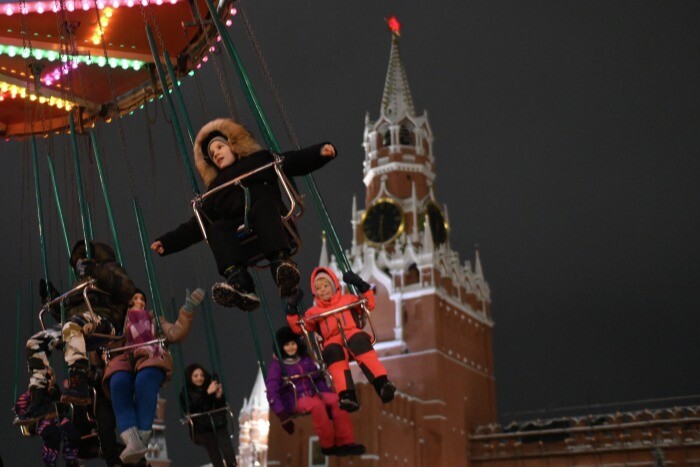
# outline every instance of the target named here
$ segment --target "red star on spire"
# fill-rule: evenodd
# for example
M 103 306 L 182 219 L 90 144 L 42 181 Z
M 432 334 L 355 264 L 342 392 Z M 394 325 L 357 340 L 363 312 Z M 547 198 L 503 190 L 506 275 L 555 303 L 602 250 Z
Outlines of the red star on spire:
M 392 17 L 386 18 L 386 21 L 391 32 L 395 35 L 400 37 L 400 31 L 401 25 L 395 16 L 390 16 Z

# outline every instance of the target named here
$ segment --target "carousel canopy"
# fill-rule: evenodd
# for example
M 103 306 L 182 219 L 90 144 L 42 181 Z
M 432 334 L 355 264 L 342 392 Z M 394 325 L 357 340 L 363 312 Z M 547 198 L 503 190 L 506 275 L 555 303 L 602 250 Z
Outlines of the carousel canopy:
M 75 120 L 80 127 L 91 125 L 97 119 L 108 120 L 117 115 L 130 112 L 161 93 L 154 67 L 154 60 L 145 30 L 146 24 L 150 24 L 162 62 L 164 49 L 169 53 L 178 77 L 192 72 L 206 55 L 211 42 L 216 40 L 216 29 L 208 18 L 209 11 L 204 0 L 193 2 L 182 0 L 55 0 L 12 3 L 0 2 L 0 134 L 7 138 L 16 138 L 33 134 L 42 135 L 68 129 L 68 112 L 74 112 Z M 230 0 L 223 0 L 216 5 L 219 17 L 230 26 L 229 16 L 236 14 Z

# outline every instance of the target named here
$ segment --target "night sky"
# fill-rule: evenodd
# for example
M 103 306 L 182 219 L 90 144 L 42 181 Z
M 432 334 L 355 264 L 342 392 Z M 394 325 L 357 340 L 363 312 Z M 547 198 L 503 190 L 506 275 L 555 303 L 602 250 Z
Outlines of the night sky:
M 400 48 L 416 110 L 428 110 L 437 167 L 436 197 L 449 208 L 451 247 L 473 262 L 476 243 L 492 293 L 497 394 L 501 421 L 638 407 L 622 402 L 672 398 L 643 405 L 678 405 L 698 402 L 700 391 L 698 330 L 700 326 L 700 219 L 700 36 L 697 32 L 700 4 L 694 1 L 658 2 L 480 2 L 376 1 L 349 2 L 261 0 L 243 3 L 301 145 L 330 140 L 339 148 L 339 157 L 315 176 L 345 247 L 350 247 L 350 213 L 353 193 L 364 208 L 362 137 L 365 115 L 377 119 L 392 39 L 382 18 L 394 13 L 403 24 Z M 5 336 L 0 343 L 5 381 L 0 396 L 6 408 L 12 404 L 16 292 L 21 287 L 24 310 L 20 343 L 30 336 L 28 288 L 42 276 L 31 171 L 25 143 L 1 142 L 5 173 L 0 190 L 4 203 L 2 288 Z M 153 105 L 123 120 L 127 155 L 151 239 L 188 218 L 190 193 L 162 106 Z M 223 354 L 228 397 L 236 412 L 250 391 L 256 372 L 256 355 L 247 318 L 242 312 L 216 308 L 217 331 Z M 145 274 L 131 204 L 131 194 L 116 122 L 99 129 L 128 272 L 145 288 Z M 156 262 L 165 303 L 183 301 L 185 287 L 210 286 L 216 277 L 213 259 L 203 244 Z M 193 77 L 182 82 L 195 127 L 228 113 L 215 66 L 210 61 L 199 74 L 200 92 Z M 291 148 L 238 16 L 231 31 L 283 148 Z M 172 402 L 168 423 L 168 447 L 175 466 L 206 462 L 205 450 L 192 446 L 177 419 L 174 383 L 161 393 Z M 65 289 L 66 259 L 47 177 L 43 184 L 51 276 Z M 37 441 L 21 440 L 8 412 L 0 440 L 0 452 L 7 465 L 20 465 L 28 455 L 41 459 Z M 319 258 L 321 230 L 310 208 L 301 229 L 306 243 L 299 262 L 307 275 Z M 97 237 L 110 240 L 94 165 L 85 159 L 86 190 L 95 212 Z M 186 361 L 207 362 L 203 320 L 198 320 L 183 347 Z M 61 137 L 52 141 L 62 193 L 70 191 L 68 141 Z M 239 119 L 251 129 L 255 127 L 226 56 L 221 55 Z M 72 241 L 78 238 L 78 216 L 74 198 L 67 209 Z M 262 311 L 255 314 L 266 359 L 271 353 Z M 268 295 L 275 326 L 283 322 L 274 293 Z M 20 359 L 20 386 L 27 384 Z M 270 274 L 263 270 L 261 278 L 269 286 Z M 557 409 L 594 405 L 591 409 Z

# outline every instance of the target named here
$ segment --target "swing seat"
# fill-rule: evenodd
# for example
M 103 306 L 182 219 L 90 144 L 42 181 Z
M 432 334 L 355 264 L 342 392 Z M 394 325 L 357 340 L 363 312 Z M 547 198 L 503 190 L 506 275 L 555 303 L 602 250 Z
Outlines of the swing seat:
M 105 347 L 101 347 L 100 349 L 105 360 L 105 364 L 108 364 L 111 359 L 115 356 L 122 353 L 130 350 L 134 350 L 144 346 L 157 344 L 164 350 L 166 350 L 165 338 L 158 338 L 146 342 L 113 348 Z
M 290 256 L 296 255 L 302 244 L 295 222 L 303 215 L 304 209 L 303 200 L 281 168 L 283 160 L 281 156 L 274 154 L 274 161 L 250 171 L 201 195 L 197 195 L 191 202 L 192 208 L 201 230 L 204 240 L 208 241 L 205 225 L 200 210 L 203 203 L 207 198 L 220 191 L 235 186 L 242 186 L 242 182 L 247 178 L 264 170 L 274 170 L 283 193 L 287 198 L 288 210 L 281 217 L 290 242 Z M 246 225 L 239 226 L 235 234 L 241 244 L 246 246 L 245 250 L 250 253 L 247 259 L 248 266 L 262 268 L 269 267 L 269 263 L 262 254 L 258 242 L 258 235 Z
M 222 412 L 226 412 L 229 420 L 234 427 L 234 417 L 230 407 L 227 403 L 225 406 L 219 408 L 204 412 L 190 413 L 184 413 L 183 417 L 180 421 L 183 425 L 188 424 L 190 432 L 190 438 L 194 441 L 194 423 L 193 419 L 206 416 L 210 421 L 213 425 L 213 419 L 210 417 L 214 414 Z
M 259 245 L 259 241 L 257 233 L 244 225 L 240 225 L 235 235 L 247 254 L 246 261 L 249 266 L 262 269 L 269 266 L 269 263 L 264 256 Z M 297 227 L 292 219 L 285 219 L 283 216 L 282 220 L 290 245 L 290 257 L 294 256 L 299 250 L 301 246 L 301 239 L 298 233 Z
M 376 343 L 376 332 L 369 312 L 366 307 L 367 299 L 363 298 L 359 300 L 340 307 L 334 308 L 317 315 L 310 317 L 303 317 L 297 321 L 303 331 L 306 342 L 312 349 L 316 349 L 315 345 L 322 345 L 322 338 L 318 333 L 314 333 L 313 343 L 311 337 L 305 327 L 306 321 L 316 321 L 322 319 L 326 319 L 339 313 L 349 309 L 355 311 L 358 307 L 362 310 L 356 315 L 358 319 L 358 327 L 363 330 L 368 322 L 371 332 L 369 333 L 371 346 Z M 347 339 L 340 322 L 338 323 L 345 346 L 348 346 Z M 338 321 L 340 319 L 335 317 Z
M 320 393 L 313 380 L 314 376 L 320 373 L 329 376 L 325 369 L 321 368 L 321 369 L 308 373 L 290 376 L 284 376 L 282 379 L 284 385 L 289 385 L 292 390 L 294 398 L 294 412 L 290 415 L 290 419 L 302 417 L 310 414 L 310 412 L 306 411 L 303 412 L 298 410 L 298 406 L 297 406 L 299 397 L 294 382 L 296 380 L 304 378 L 308 378 L 312 385 L 316 390 L 317 393 Z
M 97 287 L 94 279 L 91 279 L 78 285 L 66 292 L 44 304 L 39 313 L 39 319 L 42 331 L 46 329 L 46 325 L 44 321 L 44 317 L 47 312 L 50 312 L 52 307 L 57 306 L 61 306 L 63 303 L 71 298 L 81 294 L 90 314 L 95 322 L 100 318 L 92 306 L 89 296 L 89 292 L 93 292 L 108 296 L 110 294 L 102 290 Z M 94 328 L 90 331 L 85 333 L 86 343 L 91 350 L 99 347 L 101 341 L 102 345 L 108 341 L 121 339 L 120 335 L 103 334 L 95 332 Z

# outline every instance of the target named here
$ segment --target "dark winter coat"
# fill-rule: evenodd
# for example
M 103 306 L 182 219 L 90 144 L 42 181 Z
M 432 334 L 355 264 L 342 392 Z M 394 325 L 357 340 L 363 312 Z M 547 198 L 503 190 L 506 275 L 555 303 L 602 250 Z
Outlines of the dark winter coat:
M 89 299 L 95 313 L 109 320 L 115 328 L 122 329 L 128 305 L 135 291 L 135 286 L 125 271 L 117 261 L 113 249 L 107 245 L 96 241 L 92 241 L 94 266 L 89 277 L 95 279 L 98 288 L 109 294 L 107 295 L 91 291 L 88 295 Z M 81 293 L 75 295 L 64 303 L 66 319 L 89 310 Z M 84 244 L 81 248 L 75 248 L 71 257 L 71 266 L 75 267 L 77 262 L 85 253 Z M 50 311 L 56 321 L 61 322 L 60 305 L 54 305 Z M 89 279 L 86 278 L 75 283 L 74 288 Z
M 226 406 L 225 395 L 218 399 L 215 394 L 207 394 L 207 389 L 212 381 L 211 375 L 198 364 L 194 364 L 187 367 L 185 374 L 186 385 L 180 395 L 181 406 L 183 411 L 189 410 L 188 414 L 193 414 L 205 412 L 224 407 Z M 212 432 L 212 421 L 217 431 L 227 426 L 227 415 L 226 411 L 221 411 L 209 416 L 194 417 L 192 420 L 195 434 L 200 433 Z M 197 369 L 202 369 L 204 373 L 204 383 L 200 386 L 195 386 L 191 381 L 192 373 Z
M 194 146 L 195 163 L 208 191 L 274 160 L 272 153 L 260 148 L 246 129 L 230 119 L 217 119 L 206 124 L 197 135 Z M 232 220 L 243 225 L 246 207 L 244 190 L 240 187 L 228 187 L 206 199 L 200 209 L 206 224 L 222 219 Z M 325 157 L 321 155 L 321 149 L 326 143 L 322 143 L 307 148 L 283 153 L 282 169 L 286 176 L 291 177 L 306 175 L 322 167 L 335 157 Z M 285 209 L 277 177 L 273 168 L 259 172 L 241 182 L 249 191 L 251 205 L 261 198 L 269 197 L 276 201 L 282 213 Z M 195 216 L 175 229 L 157 238 L 164 246 L 164 256 L 180 251 L 204 239 Z M 206 147 L 208 139 L 212 133 L 222 134 L 227 138 L 237 161 L 220 171 L 209 160 Z
M 282 364 L 287 376 L 294 376 L 302 374 L 310 374 L 316 372 L 311 378 L 301 378 L 291 380 L 297 391 L 297 400 L 303 397 L 315 396 L 319 392 L 333 392 L 327 384 L 323 373 L 317 371 L 317 366 L 308 355 L 294 358 L 284 358 L 281 364 L 275 355 L 268 368 L 266 381 L 267 395 L 271 410 L 280 418 L 284 418 L 283 413 L 292 414 L 296 412 L 296 403 L 291 385 L 283 382 Z

